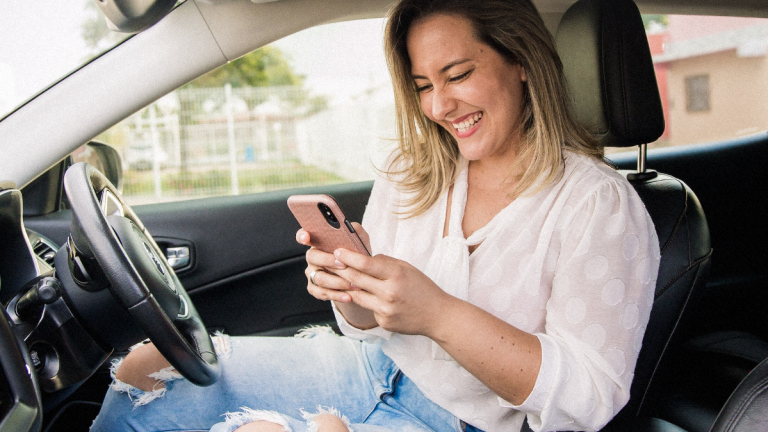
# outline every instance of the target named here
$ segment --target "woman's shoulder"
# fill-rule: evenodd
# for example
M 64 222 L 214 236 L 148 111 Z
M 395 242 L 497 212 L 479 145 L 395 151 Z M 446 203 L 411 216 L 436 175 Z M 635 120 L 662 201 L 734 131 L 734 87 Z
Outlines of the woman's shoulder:
M 604 160 L 599 160 L 594 157 L 581 154 L 570 151 L 566 151 L 564 155 L 564 171 L 567 181 L 582 183 L 587 187 L 595 188 L 606 185 L 618 185 L 631 188 L 631 186 L 624 176 L 619 173 Z
M 617 197 L 640 203 L 641 201 L 634 188 L 624 176 L 604 161 L 588 156 L 568 151 L 565 156 L 564 181 L 568 184 L 572 200 L 611 200 Z
M 593 157 L 567 150 L 564 153 L 564 163 L 566 173 L 570 171 L 571 175 L 578 180 L 587 178 L 597 183 L 619 181 L 625 178 L 605 161 Z
M 620 239 L 646 239 L 655 248 L 659 248 L 653 221 L 648 213 L 644 203 L 633 187 L 623 175 L 607 164 L 596 159 L 581 155 L 571 154 L 566 162 L 566 172 L 571 171 L 562 190 L 568 192 L 562 195 L 565 201 L 562 205 L 563 210 L 559 226 L 568 226 L 572 235 L 579 237 L 587 235 L 593 240 L 599 242 Z

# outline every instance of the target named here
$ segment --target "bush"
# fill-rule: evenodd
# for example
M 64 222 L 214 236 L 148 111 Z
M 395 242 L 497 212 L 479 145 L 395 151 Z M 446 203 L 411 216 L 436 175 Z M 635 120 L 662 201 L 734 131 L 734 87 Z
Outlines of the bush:
M 295 161 L 265 164 L 255 168 L 251 167 L 239 169 L 237 173 L 239 194 L 263 192 L 283 189 L 343 183 L 349 181 L 334 173 L 325 171 L 313 166 L 308 166 Z M 232 194 L 231 171 L 223 169 L 210 169 L 181 172 L 165 170 L 161 175 L 161 196 L 168 197 L 199 196 L 216 196 Z M 152 172 L 131 170 L 126 170 L 123 185 L 123 195 L 128 198 L 155 195 L 155 180 Z

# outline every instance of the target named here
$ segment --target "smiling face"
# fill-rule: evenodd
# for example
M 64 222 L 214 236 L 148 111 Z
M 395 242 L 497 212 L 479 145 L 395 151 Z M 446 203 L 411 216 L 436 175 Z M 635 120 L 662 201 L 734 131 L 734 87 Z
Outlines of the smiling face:
M 470 22 L 465 18 L 454 15 L 434 15 L 414 23 L 408 32 L 407 49 L 412 67 L 411 71 L 421 102 L 421 109 L 427 117 L 451 133 L 458 143 L 460 153 L 471 162 L 495 159 L 507 161 L 513 158 L 521 137 L 520 125 L 523 110 L 525 71 L 521 65 L 510 63 L 490 46 L 478 40 Z

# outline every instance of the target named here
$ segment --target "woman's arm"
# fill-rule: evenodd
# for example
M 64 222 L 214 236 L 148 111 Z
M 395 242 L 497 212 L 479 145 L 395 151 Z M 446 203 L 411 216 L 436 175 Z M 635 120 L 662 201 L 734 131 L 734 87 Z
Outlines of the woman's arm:
M 536 336 L 522 331 L 469 303 L 445 293 L 424 274 L 406 262 L 382 255 L 370 257 L 339 248 L 335 254 L 337 260 L 347 265 L 347 269 L 339 270 L 339 275 L 360 289 L 348 292 L 354 303 L 372 311 L 376 321 L 385 330 L 405 334 L 418 334 L 426 336 L 439 343 L 455 360 L 503 399 L 516 403 L 522 403 L 532 391 L 537 378 L 541 361 L 541 348 Z
M 503 399 L 518 405 L 522 404 L 532 392 L 538 376 L 542 360 L 541 344 L 536 336 L 518 329 L 470 303 L 452 297 L 443 308 L 443 312 L 428 337 L 435 341 L 463 367 Z

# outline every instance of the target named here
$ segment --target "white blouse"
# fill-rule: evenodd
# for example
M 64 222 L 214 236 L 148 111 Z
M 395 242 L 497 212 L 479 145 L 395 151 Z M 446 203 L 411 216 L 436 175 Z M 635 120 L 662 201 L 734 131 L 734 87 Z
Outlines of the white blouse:
M 652 221 L 633 187 L 613 169 L 591 158 L 568 152 L 560 179 L 536 195 L 519 197 L 466 240 L 461 229 L 467 192 L 467 161 L 463 161 L 454 187 L 448 237 L 442 237 L 448 197 L 446 192 L 428 211 L 411 219 L 396 215 L 407 196 L 386 178 L 376 179 L 362 224 L 370 235 L 373 254 L 388 255 L 406 261 L 428 275 L 442 290 L 473 304 L 516 327 L 537 336 L 542 346 L 542 363 L 534 389 L 525 402 L 518 406 L 503 400 L 452 359 L 440 346 L 425 336 L 395 334 L 378 327 L 366 331 L 354 328 L 335 310 L 339 326 L 346 336 L 369 342 L 381 341 L 383 350 L 428 398 L 466 422 L 488 432 L 520 430 L 526 414 L 532 430 L 597 430 L 607 423 L 628 401 L 633 372 L 652 305 L 660 257 L 658 241 Z M 471 255 L 467 246 L 480 244 Z

